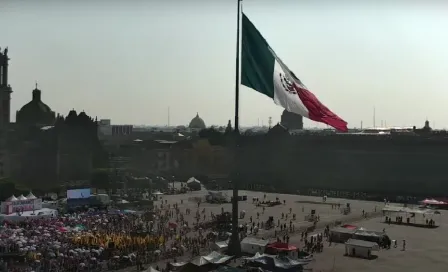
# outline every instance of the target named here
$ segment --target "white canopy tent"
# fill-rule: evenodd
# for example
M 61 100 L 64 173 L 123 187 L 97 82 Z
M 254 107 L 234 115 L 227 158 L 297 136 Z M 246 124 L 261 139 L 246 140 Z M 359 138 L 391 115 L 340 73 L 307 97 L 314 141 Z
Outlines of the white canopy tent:
M 427 218 L 434 220 L 434 216 L 436 215 L 441 216 L 441 212 L 440 211 L 436 209 L 422 208 L 414 208 L 398 206 L 389 206 L 391 205 L 384 207 L 382 210 L 384 215 L 389 217 L 394 216 L 402 216 L 406 218 L 413 218 L 413 224 L 425 225 L 425 222 Z M 419 217 L 418 223 L 417 220 L 417 215 L 421 215 Z
M 194 177 L 192 177 L 188 179 L 186 183 L 187 183 L 187 187 L 188 187 L 193 190 L 201 190 L 201 182 Z
M 150 267 L 143 272 L 159 272 L 159 270 L 157 270 L 151 267 Z
M 441 214 L 439 210 L 434 209 L 430 209 L 426 208 L 425 209 L 415 208 L 406 207 L 394 206 L 387 206 L 383 208 L 383 212 L 388 213 L 411 213 L 429 215 L 439 215 Z
M 243 253 L 250 254 L 254 254 L 259 253 L 263 254 L 265 252 L 266 248 L 269 243 L 269 241 L 251 237 L 245 237 L 241 242 L 241 249 Z
M 194 177 L 192 177 L 188 179 L 186 183 L 188 184 L 192 183 L 196 183 L 201 184 L 201 182 Z
M 26 197 L 26 198 L 31 200 L 32 199 L 36 199 L 36 195 L 35 197 L 31 191 Z
M 11 202 L 19 200 L 13 195 L 7 199 L 6 198 L 6 202 Z
M 16 199 L 21 200 L 27 200 L 27 199 L 23 194 L 21 195 Z
M 216 242 L 211 246 L 212 250 L 219 252 L 225 252 L 228 248 L 228 241 L 220 241 Z
M 360 257 L 369 259 L 372 258 L 372 251 L 379 251 L 379 247 L 377 243 L 372 242 L 368 241 L 353 239 L 349 239 L 345 244 L 345 249 L 346 255 L 356 257 Z

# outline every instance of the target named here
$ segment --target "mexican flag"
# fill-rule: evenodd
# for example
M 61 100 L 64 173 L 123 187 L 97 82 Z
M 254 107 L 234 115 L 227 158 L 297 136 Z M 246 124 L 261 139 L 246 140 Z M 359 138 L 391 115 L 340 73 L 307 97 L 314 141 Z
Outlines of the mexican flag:
M 290 112 L 298 114 L 315 121 L 327 124 L 340 131 L 347 131 L 347 123 L 331 111 L 318 100 L 283 62 L 275 53 L 260 33 L 248 18 L 243 13 L 242 18 L 242 40 L 241 73 L 241 83 L 246 86 L 255 90 L 273 99 L 276 104 L 281 106 Z

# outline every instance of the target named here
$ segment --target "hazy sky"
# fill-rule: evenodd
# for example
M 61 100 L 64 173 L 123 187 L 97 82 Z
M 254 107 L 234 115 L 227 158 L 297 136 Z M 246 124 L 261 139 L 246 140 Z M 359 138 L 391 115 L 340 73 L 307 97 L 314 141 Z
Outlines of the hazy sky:
M 112 119 L 113 124 L 167 124 L 168 106 L 171 113 L 171 124 L 187 124 L 198 112 L 208 125 L 225 123 L 234 117 L 234 97 L 236 18 L 236 4 L 235 0 L 83 1 L 34 1 L 0 0 L 0 47 L 9 46 L 10 64 L 10 83 L 14 92 L 12 96 L 12 114 L 31 99 L 31 92 L 37 79 L 44 100 L 54 111 L 65 114 L 71 109 L 85 110 L 89 115 Z M 390 125 L 422 125 L 427 117 L 436 128 L 448 127 L 447 102 L 448 98 L 448 5 L 440 1 L 356 1 L 244 0 L 244 11 L 283 60 L 320 100 L 347 121 L 350 127 L 369 126 L 373 125 L 373 108 L 376 108 L 377 127 L 383 119 Z M 241 88 L 240 121 L 242 125 L 256 125 L 260 118 L 266 126 L 269 115 L 277 123 L 282 110 L 268 98 L 245 87 Z M 306 126 L 316 126 L 315 122 L 307 121 Z

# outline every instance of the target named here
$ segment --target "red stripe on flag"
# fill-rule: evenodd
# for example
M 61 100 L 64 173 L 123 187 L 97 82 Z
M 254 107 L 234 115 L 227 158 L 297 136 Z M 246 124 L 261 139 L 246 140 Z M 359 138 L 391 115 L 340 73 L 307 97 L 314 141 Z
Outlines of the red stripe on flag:
M 321 122 L 333 127 L 339 131 L 348 132 L 347 123 L 334 113 L 330 110 L 318 100 L 316 96 L 308 90 L 304 88 L 299 86 L 298 84 L 294 84 L 294 88 L 295 88 L 300 99 L 308 111 L 308 118 L 314 121 Z

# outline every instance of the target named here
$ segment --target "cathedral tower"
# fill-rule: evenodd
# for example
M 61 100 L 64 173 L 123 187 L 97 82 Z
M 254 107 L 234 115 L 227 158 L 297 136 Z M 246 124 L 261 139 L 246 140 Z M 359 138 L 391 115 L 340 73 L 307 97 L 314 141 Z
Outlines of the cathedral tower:
M 12 90 L 8 82 L 8 69 L 9 63 L 8 50 L 7 48 L 2 52 L 0 49 L 0 100 L 1 104 L 0 107 L 1 111 L 0 112 L 0 128 L 2 129 L 8 126 L 10 122 L 10 102 Z
M 10 123 L 10 102 L 12 90 L 8 82 L 8 67 L 9 63 L 8 50 L 6 47 L 3 51 L 3 53 L 0 49 L 0 178 L 3 177 L 8 176 L 7 172 L 8 166 L 7 141 L 8 127 Z

